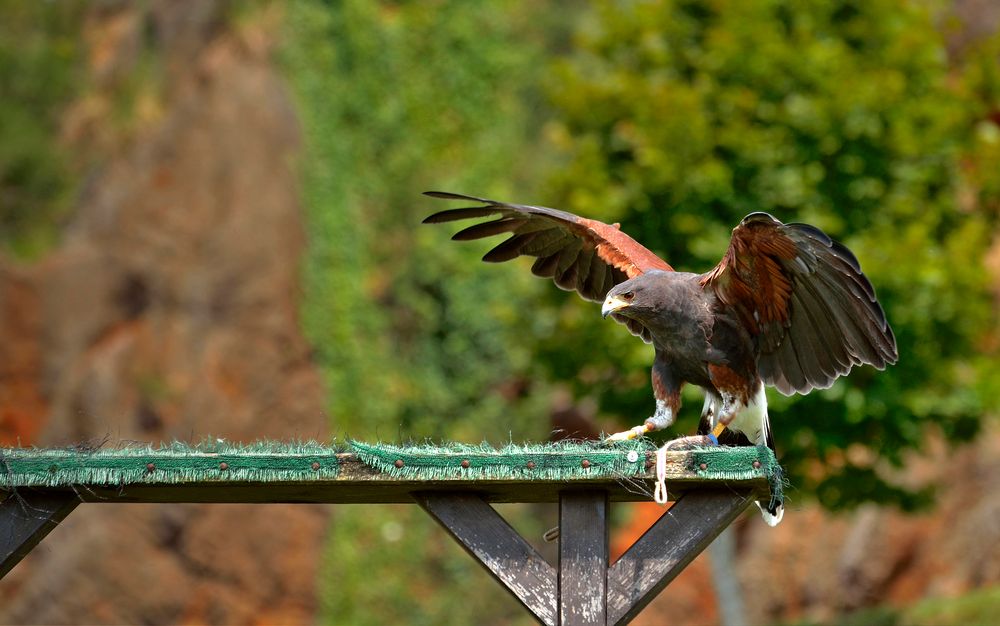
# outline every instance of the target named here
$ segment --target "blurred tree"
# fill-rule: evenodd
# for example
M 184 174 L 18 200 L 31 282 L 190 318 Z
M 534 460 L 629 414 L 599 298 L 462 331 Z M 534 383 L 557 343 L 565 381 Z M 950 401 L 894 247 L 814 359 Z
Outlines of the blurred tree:
M 347 2 L 340 5 L 307 4 L 291 11 L 288 62 L 305 121 L 307 148 L 306 189 L 310 231 L 305 318 L 327 372 L 336 426 L 341 432 L 396 437 L 400 428 L 408 436 L 481 436 L 508 437 L 512 429 L 544 434 L 544 426 L 517 423 L 531 414 L 510 410 L 526 392 L 510 382 L 528 367 L 531 345 L 516 340 L 530 319 L 520 308 L 543 286 L 527 277 L 485 272 L 474 260 L 482 253 L 468 247 L 441 244 L 441 232 L 416 227 L 434 205 L 418 195 L 425 187 L 472 188 L 510 196 L 510 185 L 524 184 L 539 161 L 526 149 L 537 131 L 541 42 L 530 11 L 522 15 L 503 4 L 489 10 L 443 1 L 420 8 L 391 2 Z
M 327 377 L 334 430 L 342 436 L 389 440 L 431 437 L 464 440 L 546 439 L 547 384 L 530 378 L 533 343 L 520 338 L 537 334 L 529 305 L 546 286 L 521 272 L 487 272 L 477 261 L 483 250 L 446 244 L 439 230 L 418 227 L 423 216 L 440 207 L 418 195 L 428 188 L 464 189 L 504 196 L 524 196 L 545 156 L 536 146 L 540 128 L 545 47 L 560 30 L 546 28 L 555 9 L 508 1 L 486 4 L 449 0 L 427 3 L 349 1 L 337 3 L 308 2 L 289 4 L 284 58 L 298 99 L 306 146 L 304 167 L 309 246 L 306 258 L 304 321 Z M 339 509 L 329 543 L 326 613 L 334 623 L 504 623 L 527 616 L 418 509 L 380 506 Z
M 79 24 L 82 18 L 83 3 L 74 1 L 55 3 L 26 3 L 15 0 L 0 0 L 0 95 L 0 249 L 21 257 L 35 257 L 48 248 L 54 240 L 58 229 L 58 219 L 65 213 L 73 186 L 68 150 L 58 143 L 58 123 L 62 108 L 79 90 L 81 53 Z
M 927 3 L 893 0 L 808 2 L 715 0 L 608 1 L 597 3 L 576 36 L 573 53 L 556 67 L 550 91 L 557 113 L 548 133 L 564 154 L 564 165 L 553 179 L 549 196 L 556 206 L 616 222 L 680 269 L 704 272 L 719 261 L 732 227 L 747 213 L 764 209 L 782 220 L 814 223 L 855 250 L 876 287 L 898 338 L 901 362 L 884 373 L 861 367 L 829 390 L 787 399 L 770 394 L 779 456 L 792 476 L 792 497 L 815 493 L 824 505 L 838 509 L 869 499 L 913 508 L 930 494 L 907 490 L 888 480 L 888 468 L 902 464 L 906 452 L 919 451 L 932 429 L 957 442 L 976 434 L 1000 372 L 996 359 L 996 321 L 984 258 L 996 225 L 1000 165 L 997 119 L 987 117 L 997 104 L 996 48 L 976 50 L 950 68 L 943 39 Z M 611 336 L 573 301 L 551 299 L 560 310 L 558 329 L 538 350 L 554 379 L 577 381 L 577 394 L 598 393 L 600 407 L 634 417 L 650 410 L 644 367 L 649 350 L 619 333 Z M 593 349 L 583 352 L 564 350 L 564 337 L 584 338 Z M 698 409 L 690 407 L 679 431 L 691 431 Z
M 476 260 L 491 244 L 442 245 L 441 232 L 416 226 L 435 205 L 416 196 L 421 189 L 439 188 L 549 204 L 615 222 L 682 269 L 705 271 L 718 261 L 739 218 L 756 209 L 816 224 L 854 249 L 878 289 L 900 341 L 901 363 L 883 374 L 863 367 L 829 390 L 791 399 L 771 396 L 778 447 L 798 496 L 812 493 L 832 509 L 871 499 L 912 507 L 927 501 L 928 492 L 907 491 L 888 478 L 907 453 L 920 450 L 931 428 L 958 442 L 976 434 L 991 390 L 1000 384 L 996 322 L 983 257 L 996 224 L 1000 184 L 995 49 L 985 45 L 950 66 L 934 17 L 924 2 L 891 0 L 865 2 L 611 1 L 587 5 L 437 2 L 312 2 L 289 4 L 283 57 L 299 103 L 305 138 L 304 184 L 309 230 L 303 318 L 327 377 L 335 429 L 362 438 L 544 439 L 547 396 L 554 385 L 571 385 L 575 399 L 593 398 L 605 413 L 629 425 L 652 410 L 647 372 L 652 352 L 585 304 L 513 268 L 484 268 Z M 330 621 L 355 623 L 505 621 L 524 614 L 413 507 L 341 509 L 331 531 L 326 611 Z M 669 435 L 692 431 L 698 411 L 691 392 L 684 419 Z M 571 40 L 565 30 L 581 10 L 588 14 Z M 554 48 L 569 51 L 555 66 L 545 63 Z

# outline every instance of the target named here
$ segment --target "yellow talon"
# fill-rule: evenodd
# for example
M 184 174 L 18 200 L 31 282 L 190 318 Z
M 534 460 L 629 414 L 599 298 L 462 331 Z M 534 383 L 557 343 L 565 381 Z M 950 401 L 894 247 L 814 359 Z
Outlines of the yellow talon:
M 628 441 L 644 435 L 644 434 L 652 429 L 648 424 L 642 424 L 644 425 L 636 426 L 626 431 L 613 434 L 607 437 L 605 441 Z

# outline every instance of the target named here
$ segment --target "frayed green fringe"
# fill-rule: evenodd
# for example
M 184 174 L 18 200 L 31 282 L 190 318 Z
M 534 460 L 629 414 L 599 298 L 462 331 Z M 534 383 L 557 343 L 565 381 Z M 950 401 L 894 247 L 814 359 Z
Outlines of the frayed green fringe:
M 17 448 L 0 449 L 0 488 L 41 486 L 56 487 L 80 484 L 107 485 L 122 485 L 146 483 L 180 483 L 202 481 L 237 482 L 263 482 L 328 478 L 338 476 L 337 454 L 345 450 L 312 442 L 289 443 L 265 441 L 249 444 L 236 444 L 215 440 L 193 445 L 176 442 L 155 447 L 147 445 L 94 449 L 51 449 Z
M 785 482 L 782 470 L 772 450 L 765 446 L 739 447 L 720 446 L 699 448 L 692 451 L 692 469 L 699 477 L 735 480 L 747 480 L 764 477 L 769 481 L 772 505 L 783 503 L 783 493 Z
M 351 448 L 364 463 L 390 476 L 430 480 L 458 477 L 474 479 L 499 479 L 533 477 L 551 479 L 564 479 L 606 477 L 633 477 L 645 474 L 646 453 L 655 449 L 649 442 L 641 440 L 610 445 L 604 444 L 573 442 L 516 445 L 511 444 L 498 449 L 485 443 L 479 445 L 455 444 L 444 446 L 425 445 L 404 447 L 381 443 L 372 444 L 350 441 Z
M 337 455 L 348 449 L 311 442 L 281 442 L 265 441 L 249 444 L 234 444 L 219 440 L 208 440 L 200 444 L 127 445 L 122 447 L 49 449 L 23 448 L 0 449 L 0 488 L 33 487 L 61 487 L 85 484 L 116 485 L 213 481 L 226 482 L 258 482 L 305 481 L 339 476 Z M 502 446 L 457 444 L 396 446 L 382 443 L 370 444 L 349 440 L 349 447 L 364 463 L 391 477 L 431 480 L 447 478 L 490 479 L 534 478 L 550 479 L 627 478 L 647 475 L 646 460 L 656 447 L 647 439 L 612 444 L 593 442 L 566 442 Z M 772 505 L 782 501 L 784 486 L 783 473 L 772 451 L 765 447 L 705 447 L 690 451 L 691 471 L 701 478 L 731 480 L 769 479 Z

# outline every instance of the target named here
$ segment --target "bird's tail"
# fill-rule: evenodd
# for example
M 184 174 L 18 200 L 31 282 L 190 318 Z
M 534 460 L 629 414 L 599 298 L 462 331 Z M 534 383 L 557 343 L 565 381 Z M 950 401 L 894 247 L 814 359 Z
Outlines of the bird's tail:
M 781 521 L 783 517 L 784 511 L 783 499 L 780 494 L 772 494 L 771 498 L 767 500 L 758 500 L 756 503 L 760 510 L 764 521 L 771 527 L 777 526 Z M 776 453 L 772 435 L 768 427 L 766 438 L 766 446 Z
M 784 509 L 783 503 L 780 502 L 776 504 L 772 502 L 766 502 L 762 500 L 758 500 L 756 503 L 760 510 L 765 523 L 772 527 L 777 526 L 781 521 L 783 517 Z

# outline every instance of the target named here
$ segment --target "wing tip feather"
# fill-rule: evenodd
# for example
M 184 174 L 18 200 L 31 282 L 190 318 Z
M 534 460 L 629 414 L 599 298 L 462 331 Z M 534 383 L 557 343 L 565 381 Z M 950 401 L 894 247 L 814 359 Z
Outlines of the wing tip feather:
M 487 203 L 490 203 L 491 201 L 476 197 L 457 193 L 432 190 L 422 192 L 422 195 L 430 197 L 442 199 L 465 200 L 469 200 Z

